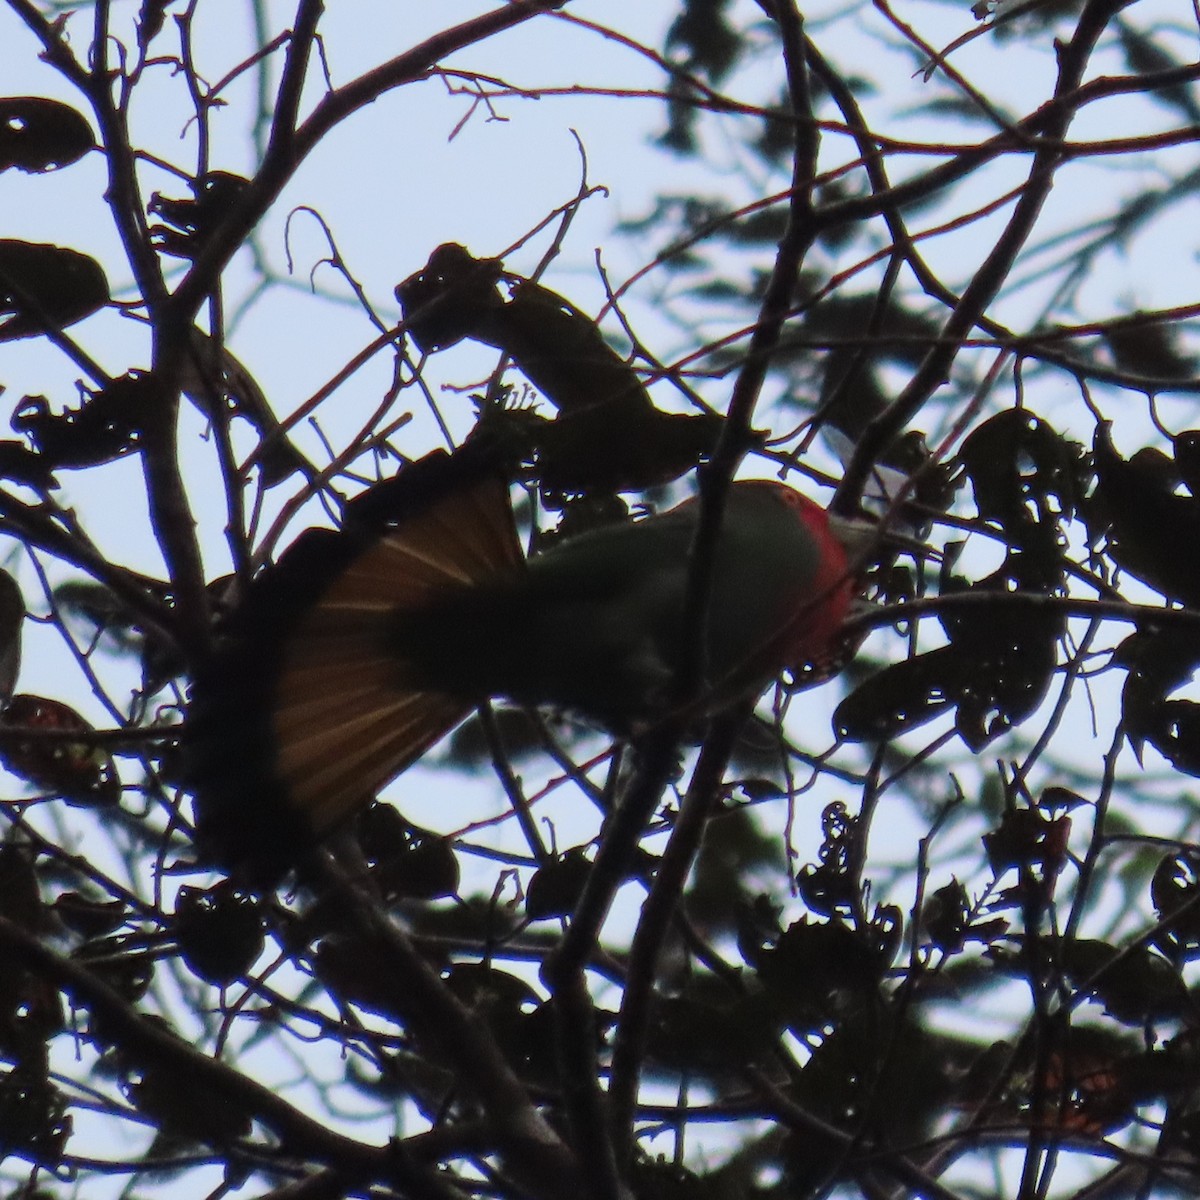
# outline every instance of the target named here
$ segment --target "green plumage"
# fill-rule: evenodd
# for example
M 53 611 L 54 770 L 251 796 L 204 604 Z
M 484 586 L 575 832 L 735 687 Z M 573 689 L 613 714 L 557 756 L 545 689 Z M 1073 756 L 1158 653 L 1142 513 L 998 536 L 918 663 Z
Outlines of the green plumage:
M 462 588 L 417 611 L 397 614 L 386 650 L 408 664 L 420 685 L 475 701 L 495 695 L 530 704 L 547 704 L 584 713 L 615 729 L 625 730 L 662 712 L 682 659 L 688 566 L 699 507 L 695 502 L 644 521 L 605 527 L 557 545 L 530 560 L 524 573 L 511 580 Z M 731 679 L 749 684 L 760 671 L 771 675 L 787 664 L 761 661 L 763 651 L 810 595 L 821 565 L 822 541 L 768 485 L 735 487 L 728 497 L 710 585 L 704 657 L 706 685 L 722 690 Z

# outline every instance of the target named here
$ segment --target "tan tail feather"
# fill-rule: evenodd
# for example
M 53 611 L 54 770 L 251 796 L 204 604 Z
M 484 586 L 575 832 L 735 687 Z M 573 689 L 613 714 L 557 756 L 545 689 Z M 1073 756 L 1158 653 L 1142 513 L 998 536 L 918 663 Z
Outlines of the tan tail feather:
M 388 781 L 423 754 L 467 714 L 467 706 L 442 697 L 416 693 L 396 700 L 391 706 L 369 707 L 322 730 L 320 738 L 301 738 L 305 750 L 281 767 L 295 805 L 306 817 L 313 831 L 320 835 L 370 800 Z M 415 709 L 406 720 L 397 719 L 403 708 Z
M 504 481 L 490 479 L 459 495 L 450 496 L 428 511 L 411 518 L 379 540 L 349 566 L 323 596 L 317 610 L 372 609 L 378 604 L 391 612 L 425 604 L 447 587 L 466 585 L 523 568 L 523 561 Z
M 414 688 L 405 681 L 404 664 L 386 654 L 386 632 L 393 613 L 435 602 L 439 593 L 524 568 L 504 482 L 488 480 L 413 517 L 369 546 L 332 584 L 292 634 L 277 688 L 273 716 L 278 772 L 296 809 L 304 814 L 314 833 L 322 834 L 364 803 L 466 716 L 470 709 L 462 700 Z
M 424 753 L 469 712 L 469 705 L 442 695 L 405 689 L 398 684 L 395 665 L 379 658 L 377 641 L 360 643 L 359 653 L 348 653 L 343 640 L 329 653 L 310 645 L 304 661 L 284 671 L 280 681 L 281 702 L 275 710 L 274 725 L 277 750 L 277 770 L 297 811 L 302 812 L 318 836 L 372 798 L 387 782 Z

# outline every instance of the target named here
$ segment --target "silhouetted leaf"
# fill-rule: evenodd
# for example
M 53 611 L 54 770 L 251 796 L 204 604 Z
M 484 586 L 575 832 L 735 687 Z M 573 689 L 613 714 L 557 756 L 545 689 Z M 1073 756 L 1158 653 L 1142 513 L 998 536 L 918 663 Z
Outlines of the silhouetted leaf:
M 684 475 L 713 452 L 724 422 L 719 416 L 707 414 L 671 414 L 652 407 L 597 404 L 578 411 L 563 411 L 556 419 L 541 426 L 536 435 L 537 470 L 543 489 L 549 493 L 641 491 L 664 485 Z
M 482 1014 L 499 1009 L 514 1010 L 523 1008 L 530 1012 L 542 1002 L 539 994 L 529 983 L 515 975 L 482 962 L 454 962 L 442 974 L 450 989 L 464 1004 Z
M 720 1004 L 686 995 L 664 997 L 655 1005 L 648 1048 L 652 1061 L 683 1072 L 741 1072 L 746 1066 L 766 1062 L 776 1048 L 782 1023 L 774 1008 L 773 997 L 754 992 Z
M 1159 452 L 1152 455 L 1140 452 L 1127 462 L 1114 448 L 1108 422 L 1102 422 L 1096 428 L 1094 450 L 1097 480 L 1095 499 L 1087 511 L 1089 530 L 1093 543 L 1106 535 L 1109 554 L 1120 567 L 1168 597 L 1200 606 L 1200 499 L 1175 493 L 1179 478 L 1171 460 Z
M 59 486 L 53 474 L 53 465 L 18 441 L 7 439 L 0 441 L 0 479 L 10 480 L 41 492 L 47 492 Z
M 1012 807 L 1005 810 L 997 827 L 984 835 L 982 841 L 988 862 L 997 880 L 1011 869 L 1017 871 L 1017 882 L 1006 890 L 993 892 L 989 902 L 989 911 L 996 912 L 1006 908 L 1019 909 L 1028 918 L 1031 913 L 1043 910 L 1053 897 L 1058 878 L 1067 861 L 1067 849 L 1072 820 L 1066 815 L 1053 816 L 1036 808 Z
M 724 1182 L 711 1184 L 703 1177 L 688 1169 L 681 1164 L 660 1159 L 640 1159 L 632 1167 L 632 1185 L 639 1200 L 703 1200 L 723 1194 Z
M 921 1141 L 948 1102 L 952 1104 L 962 1087 L 969 1067 L 984 1049 L 970 1038 L 945 1036 L 922 1027 L 910 1009 L 900 1012 L 881 1005 L 866 1005 L 845 1016 L 816 1046 L 792 1088 L 792 1096 L 806 1111 L 848 1132 L 869 1129 L 886 1144 L 897 1145 Z M 786 1153 L 790 1196 L 813 1195 L 813 1187 L 834 1158 L 845 1153 L 844 1145 L 825 1145 L 816 1132 L 790 1141 Z
M 980 594 L 979 606 L 948 606 L 937 614 L 950 643 L 888 667 L 860 684 L 837 708 L 834 727 L 848 740 L 883 740 L 916 727 L 954 708 L 956 732 L 974 752 L 1034 713 L 1047 692 L 1057 664 L 1057 645 L 1067 626 L 1062 611 L 1015 599 L 1063 594 L 1067 573 L 1059 527 L 1063 515 L 1073 511 L 1081 485 L 1080 451 L 1031 414 L 1019 411 L 994 417 L 969 436 L 960 456 L 973 487 L 980 515 L 1004 530 L 1008 550 L 1003 565 L 975 584 L 955 573 L 954 548 L 946 549 L 939 583 L 943 596 Z
M 245 975 L 260 955 L 264 944 L 264 922 L 259 902 L 253 897 L 239 890 L 227 879 L 208 888 L 182 887 L 177 898 L 173 928 L 185 965 L 199 977 L 218 986 L 224 986 Z
M 36 1059 L 28 1059 L 0 1071 L 0 1129 L 4 1130 L 0 1145 L 0 1153 L 13 1154 L 50 1168 L 62 1158 L 71 1132 L 71 1119 L 67 1114 L 68 1098 L 51 1083 L 47 1070 L 38 1066 Z
M 526 914 L 530 921 L 569 915 L 573 912 L 593 867 L 584 848 L 573 848 L 561 856 L 539 867 L 530 879 L 526 889 Z
M 1040 795 L 1037 806 L 1040 811 L 1050 814 L 1068 813 L 1089 803 L 1087 799 L 1076 792 L 1060 785 L 1052 785 L 1045 788 Z
M 1183 699 L 1169 699 L 1155 705 L 1150 721 L 1140 721 L 1138 733 L 1154 746 L 1177 769 L 1193 776 L 1200 775 L 1200 703 Z
M 459 864 L 449 838 L 410 825 L 392 805 L 377 802 L 366 809 L 358 819 L 357 825 L 363 852 L 373 866 L 372 876 L 384 897 L 390 900 L 401 898 L 427 900 L 456 894 L 459 886 Z
M 1018 605 L 1006 606 L 1000 601 L 993 610 L 974 613 L 974 620 L 956 624 L 953 648 L 961 660 L 973 665 L 975 673 L 956 695 L 956 732 L 974 752 L 1033 714 L 1045 697 L 1057 666 L 1057 643 L 1065 628 L 1065 616 L 1051 609 L 1022 612 Z M 991 580 L 983 580 L 979 587 L 986 588 Z
M 65 1028 L 66 1021 L 62 994 L 52 982 L 37 974 L 19 967 L 6 958 L 0 971 L 0 1058 L 33 1063 L 45 1060 L 46 1042 Z M 0 1130 L 7 1129 L 0 1115 Z M 3 1138 L 0 1136 L 0 1153 L 3 1149 Z
M 1151 898 L 1161 926 L 1154 935 L 1155 945 L 1174 962 L 1179 963 L 1200 958 L 1200 857 L 1193 848 L 1165 856 L 1155 871 L 1151 884 Z
M 1029 501 L 1035 506 L 1038 524 L 1050 523 L 1061 517 L 1072 517 L 1083 491 L 1083 447 L 1062 437 L 1049 424 L 1026 409 L 1013 409 L 1003 411 L 977 427 L 965 440 L 958 456 L 972 486 L 976 507 L 981 517 L 1012 532 L 1034 520 L 1026 505 Z
M 1177 971 L 1167 959 L 1142 945 L 1120 949 L 1098 939 L 1073 939 L 1064 942 L 1059 951 L 1066 975 L 1074 986 L 1100 1002 L 1111 1016 L 1125 1024 L 1142 1025 L 1155 1020 L 1177 1018 L 1189 1007 L 1186 988 Z
M 530 1040 L 531 1025 L 544 1038 L 552 1025 L 538 992 L 520 977 L 482 962 L 454 962 L 444 971 L 443 977 L 449 989 L 471 1013 L 475 1020 L 484 1024 L 510 1061 L 529 1063 L 531 1054 L 545 1063 L 544 1056 Z
M 141 7 L 137 21 L 139 46 L 146 47 L 162 30 L 170 0 L 142 0 Z
M 379 1015 L 393 1019 L 402 1019 L 405 1009 L 403 1002 L 404 983 L 385 968 L 391 957 L 364 937 L 337 934 L 326 937 L 319 943 L 313 961 L 314 974 L 324 987 L 341 1003 L 353 1003 Z
M 250 182 L 243 177 L 225 171 L 211 171 L 189 182 L 192 197 L 173 199 L 154 192 L 148 206 L 148 214 L 162 217 L 165 224 L 152 226 L 149 230 L 152 244 L 163 253 L 176 257 L 194 259 L 212 232 L 223 220 Z
M 1194 752 L 1191 734 L 1191 719 L 1186 710 L 1176 710 L 1173 717 L 1167 708 L 1169 694 L 1189 679 L 1200 664 L 1200 632 L 1185 628 L 1161 627 L 1148 620 L 1114 650 L 1112 663 L 1129 671 L 1122 693 L 1122 714 L 1126 735 L 1139 757 L 1145 743 L 1150 742 L 1169 758 L 1177 754 L 1181 763 L 1187 762 Z
M 486 310 L 482 323 L 469 335 L 502 349 L 511 356 L 526 378 L 555 407 L 566 413 L 594 406 L 613 406 L 614 415 L 652 410 L 651 400 L 636 370 L 608 344 L 595 321 L 559 295 L 532 281 L 520 280 L 513 285 L 509 302 Z
M 797 888 L 809 910 L 818 916 L 850 918 L 866 900 L 861 894 L 861 867 L 865 852 L 864 838 L 865 828 L 841 801 L 834 801 L 823 810 L 821 819 L 822 837 L 817 864 L 807 864 L 797 875 Z
M 838 705 L 833 718 L 834 729 L 839 737 L 852 742 L 889 740 L 950 710 L 956 699 L 972 681 L 972 665 L 950 647 L 941 647 L 895 664 L 891 664 L 870 676 Z
M 474 337 L 489 312 L 503 304 L 503 298 L 497 285 L 504 268 L 498 259 L 476 259 L 462 246 L 456 243 L 447 243 L 435 248 L 424 268 L 395 286 L 395 295 L 402 307 L 406 331 L 422 353 L 452 345 L 466 337 Z
M 1172 440 L 1175 462 L 1180 478 L 1194 497 L 1200 497 L 1200 430 L 1187 430 L 1173 436 Z
M 129 609 L 112 590 L 97 581 L 88 579 L 68 579 L 53 588 L 54 605 L 68 619 L 79 624 L 85 630 L 89 641 L 93 641 L 108 652 L 118 655 L 140 655 L 144 648 L 144 640 Z
M 188 353 L 185 357 L 179 382 L 182 390 L 210 418 L 214 416 L 214 403 L 224 403 L 230 415 L 243 418 L 252 425 L 262 440 L 255 453 L 255 459 L 262 473 L 262 480 L 268 487 L 281 482 L 297 470 L 311 469 L 305 459 L 280 430 L 280 426 L 257 379 L 229 349 L 194 327 Z
M 129 1004 L 136 1003 L 144 998 L 153 980 L 155 963 L 152 956 L 144 952 L 144 942 L 141 936 L 122 935 L 102 937 L 83 944 L 75 951 L 73 958 L 114 990 Z M 109 1036 L 101 1017 L 94 1017 L 89 1033 L 92 1039 L 102 1046 L 108 1043 Z M 87 1002 L 76 1000 L 85 1008 Z
M 885 740 L 912 729 L 954 708 L 956 733 L 975 752 L 1032 714 L 1046 694 L 1057 664 L 1057 641 L 1066 625 L 1063 615 L 1048 608 L 1040 611 L 1000 600 L 942 617 L 952 643 L 889 666 L 869 678 L 839 704 L 833 720 L 838 735 L 850 741 Z M 1033 565 L 1033 578 L 1016 581 L 1021 590 L 1042 591 L 1041 572 L 1030 556 L 1010 555 L 1006 567 L 976 584 L 981 593 L 1014 590 L 1012 576 Z
M 109 302 L 110 297 L 107 279 L 99 263 L 87 255 L 55 245 L 0 239 L 0 342 L 41 335 L 49 331 L 58 331 L 94 313 Z
M 14 843 L 0 845 L 0 915 L 27 930 L 37 932 L 45 928 L 45 905 L 41 897 L 37 873 L 34 862 L 36 854 L 32 848 Z
M 872 999 L 890 960 L 885 949 L 866 933 L 854 929 L 842 920 L 811 921 L 806 916 L 788 926 L 772 944 L 754 948 L 743 935 L 738 942 L 769 993 L 775 1006 L 793 1032 L 802 1035 L 820 1030 L 838 1014 Z
M 25 603 L 19 586 L 14 578 L 6 571 L 0 569 L 0 711 L 8 703 L 15 689 L 20 667 L 23 624 L 26 613 Z
M 607 343 L 597 324 L 563 297 L 530 280 L 510 276 L 512 293 L 505 302 L 498 287 L 503 265 L 496 260 L 477 260 L 459 244 L 438 246 L 424 269 L 396 286 L 408 333 L 423 352 L 469 337 L 504 350 L 539 393 L 560 411 L 557 420 L 549 421 L 524 405 L 478 400 L 477 436 L 494 438 L 515 461 L 534 459 L 542 487 L 550 495 L 597 491 L 643 490 L 669 482 L 694 467 L 715 445 L 721 431 L 721 418 L 707 414 L 672 414 L 656 410 L 636 370 Z
M 927 897 L 921 912 L 923 927 L 934 946 L 948 954 L 955 954 L 962 950 L 966 942 L 970 904 L 966 889 L 957 878 L 953 878 L 949 883 L 935 890 Z
M 72 107 L 59 101 L 41 97 L 0 97 L 0 171 L 15 168 L 28 173 L 49 171 L 75 162 L 95 146 L 95 139 L 88 121 Z
M 1045 1067 L 1040 1077 L 1030 1077 L 1031 1089 L 1041 1089 L 1044 1106 L 1043 1121 L 1051 1121 L 1057 1130 L 1077 1135 L 1096 1137 L 1119 1130 L 1133 1118 L 1137 1092 L 1145 1087 L 1137 1077 L 1148 1078 L 1148 1056 L 1110 1027 L 1076 1025 L 1060 1027 L 1043 1045 L 1041 1061 Z
M 76 891 L 67 891 L 60 894 L 51 906 L 57 919 L 68 929 L 86 938 L 98 938 L 114 933 L 125 921 L 130 912 L 123 899 L 98 899 Z
M 228 1095 L 196 1078 L 189 1078 L 186 1087 L 182 1086 L 176 1068 L 167 1064 L 152 1062 L 139 1064 L 126 1078 L 124 1091 L 135 1107 L 165 1133 L 191 1141 L 223 1144 L 248 1134 L 251 1127 L 251 1117 L 231 1103 Z
M 11 419 L 13 428 L 29 437 L 44 460 L 54 469 L 75 469 L 107 463 L 137 449 L 141 426 L 148 410 L 162 401 L 162 391 L 157 377 L 135 371 L 112 380 L 102 389 L 89 395 L 78 409 L 53 414 L 45 396 L 25 396 Z
M 1196 369 L 1194 357 L 1178 348 L 1177 327 L 1171 324 L 1134 317 L 1127 320 L 1115 320 L 1106 325 L 1103 335 L 1118 368 L 1129 373 L 1154 379 L 1189 379 L 1194 377 Z
M 1130 71 L 1141 74 L 1155 73 L 1178 68 L 1186 64 L 1168 50 L 1153 34 L 1119 18 L 1115 23 L 1121 46 Z M 1147 88 L 1143 93 L 1147 98 L 1173 107 L 1189 124 L 1200 124 L 1200 105 L 1197 101 L 1194 83 L 1183 82 L 1170 87 Z

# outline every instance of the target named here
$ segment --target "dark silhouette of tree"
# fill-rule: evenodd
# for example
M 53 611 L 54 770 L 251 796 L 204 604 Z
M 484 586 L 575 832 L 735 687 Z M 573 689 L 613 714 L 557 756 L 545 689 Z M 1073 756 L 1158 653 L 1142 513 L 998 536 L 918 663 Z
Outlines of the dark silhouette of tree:
M 990 3 L 919 25 L 886 1 L 802 15 L 790 0 L 683 0 L 657 48 L 565 0 L 508 0 L 414 36 L 405 4 L 388 30 L 335 26 L 334 5 L 5 2 L 24 38 L 0 53 L 40 58 L 38 94 L 0 97 L 0 198 L 94 175 L 52 242 L 0 228 L 0 377 L 11 436 L 0 442 L 0 817 L 0 1172 L 13 1195 L 535 1197 L 1098 1197 L 1192 1195 L 1200 1185 L 1197 810 L 1200 524 L 1194 144 L 1199 140 L 1195 7 L 1168 0 Z M 450 496 L 474 454 L 505 470 L 533 551 L 699 490 L 670 705 L 614 736 L 558 712 L 486 703 L 398 782 L 312 845 L 243 752 L 258 745 L 307 595 L 281 596 L 302 530 L 390 530 L 424 471 Z M 405 155 L 406 125 L 385 146 L 354 131 L 425 84 L 446 88 L 462 120 L 507 119 L 525 102 L 605 102 L 615 123 L 648 100 L 663 114 L 659 200 L 611 234 L 645 264 L 627 280 L 596 273 L 606 302 L 586 309 L 566 259 L 592 179 L 511 247 L 409 245 L 394 302 L 373 297 L 340 247 L 353 231 L 288 191 L 313 157 L 336 145 L 356 162 L 345 193 L 366 205 L 385 155 L 446 201 L 513 181 L 442 179 Z M 706 705 L 701 628 L 738 619 L 711 579 L 736 474 L 785 477 L 866 531 L 852 561 L 860 599 L 831 661 L 793 664 L 763 697 Z M 661 72 L 657 90 L 506 79 L 471 63 L 502 36 L 525 46 L 565 25 Z M 296 281 L 277 265 L 302 216 L 326 239 L 310 304 L 357 339 L 329 375 L 320 336 L 253 337 L 256 318 L 287 326 Z M 237 802 L 213 816 L 255 829 L 254 862 L 210 853 L 192 803 L 215 774 Z M 304 364 L 309 392 L 289 403 L 258 383 L 284 359 Z M 203 23 L 236 18 L 253 28 L 258 50 L 238 62 Z M 232 662 L 207 716 L 188 706 Z

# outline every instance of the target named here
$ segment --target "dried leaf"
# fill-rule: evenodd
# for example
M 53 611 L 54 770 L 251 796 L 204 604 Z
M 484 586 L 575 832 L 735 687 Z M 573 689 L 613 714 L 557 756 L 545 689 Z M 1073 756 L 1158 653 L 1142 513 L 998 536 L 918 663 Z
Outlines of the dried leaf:
M 85 806 L 117 804 L 120 797 L 120 782 L 111 758 L 103 749 L 89 742 L 87 735 L 93 732 L 92 726 L 70 707 L 56 700 L 25 694 L 13 696 L 0 717 L 0 758 L 10 771 L 44 790 L 61 795 L 68 801 Z M 82 735 L 79 741 L 51 735 L 75 733 Z M 36 730 L 52 736 L 22 734 L 21 730 Z

